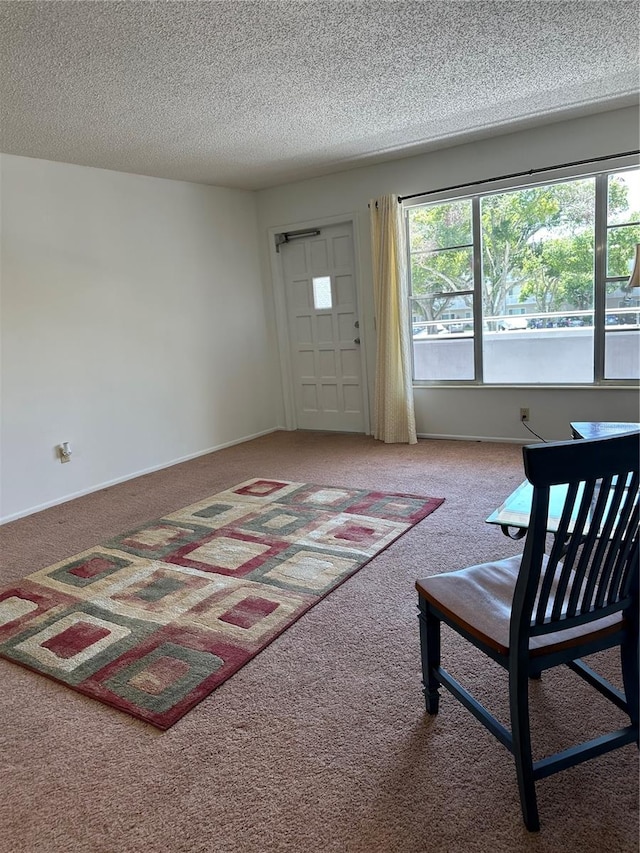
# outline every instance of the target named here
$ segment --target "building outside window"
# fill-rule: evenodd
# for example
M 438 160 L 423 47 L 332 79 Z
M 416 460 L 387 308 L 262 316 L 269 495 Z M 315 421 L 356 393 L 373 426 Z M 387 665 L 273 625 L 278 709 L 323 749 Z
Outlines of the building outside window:
M 585 384 L 632 381 L 640 379 L 640 288 L 628 286 L 637 245 L 640 241 L 640 168 L 627 168 L 563 180 L 425 203 L 405 204 L 410 260 L 410 316 L 413 327 L 414 382 L 429 382 L 505 384 Z

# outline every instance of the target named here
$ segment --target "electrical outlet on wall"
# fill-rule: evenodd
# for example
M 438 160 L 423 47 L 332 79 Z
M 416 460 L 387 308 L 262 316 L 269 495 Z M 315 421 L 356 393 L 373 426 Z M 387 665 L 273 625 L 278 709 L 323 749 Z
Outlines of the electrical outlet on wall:
M 530 416 L 530 412 L 529 408 L 520 408 L 520 422 L 529 421 Z
M 58 455 L 61 463 L 71 462 L 71 448 L 69 442 L 66 441 L 61 443 L 58 447 Z

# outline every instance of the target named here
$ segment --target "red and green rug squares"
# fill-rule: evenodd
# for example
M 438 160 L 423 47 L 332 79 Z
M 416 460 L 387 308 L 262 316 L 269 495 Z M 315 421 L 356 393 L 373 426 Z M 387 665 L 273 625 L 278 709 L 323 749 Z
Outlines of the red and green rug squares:
M 163 729 L 167 729 L 279 635 L 312 606 L 442 503 L 440 499 L 254 478 L 32 574 L 13 587 L 0 592 L 0 655 Z

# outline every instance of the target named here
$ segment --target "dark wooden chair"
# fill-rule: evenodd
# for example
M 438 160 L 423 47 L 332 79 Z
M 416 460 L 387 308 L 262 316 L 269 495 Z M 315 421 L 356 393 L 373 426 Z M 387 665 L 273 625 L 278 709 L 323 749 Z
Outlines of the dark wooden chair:
M 416 583 L 419 596 L 421 654 L 427 713 L 438 714 L 439 686 L 444 685 L 514 756 L 524 823 L 531 832 L 539 829 L 535 781 L 638 739 L 638 499 L 640 435 L 636 433 L 595 440 L 560 442 L 523 447 L 525 475 L 533 486 L 533 502 L 523 553 L 511 558 L 429 577 Z M 532 759 L 529 717 L 528 678 L 538 678 L 544 670 L 564 663 L 630 716 L 630 725 L 538 761 Z M 440 630 L 443 621 L 508 671 L 511 731 L 504 727 L 441 666 Z M 579 659 L 583 656 L 619 645 L 624 693 L 619 691 Z M 559 528 L 553 536 L 547 533 L 550 490 L 553 486 L 566 490 Z

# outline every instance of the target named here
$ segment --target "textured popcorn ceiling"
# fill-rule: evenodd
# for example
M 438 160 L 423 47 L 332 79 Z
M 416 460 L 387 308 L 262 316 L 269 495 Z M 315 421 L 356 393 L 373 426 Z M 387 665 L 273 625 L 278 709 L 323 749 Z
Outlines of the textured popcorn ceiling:
M 255 189 L 481 137 L 495 128 L 510 129 L 569 115 L 585 114 L 637 102 L 639 83 L 639 3 L 624 0 L 449 2 L 343 2 L 270 0 L 221 2 L 0 2 L 0 150 L 10 153 L 209 184 Z

